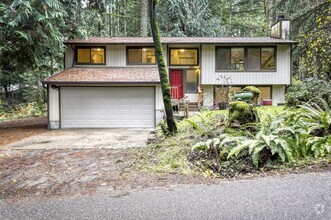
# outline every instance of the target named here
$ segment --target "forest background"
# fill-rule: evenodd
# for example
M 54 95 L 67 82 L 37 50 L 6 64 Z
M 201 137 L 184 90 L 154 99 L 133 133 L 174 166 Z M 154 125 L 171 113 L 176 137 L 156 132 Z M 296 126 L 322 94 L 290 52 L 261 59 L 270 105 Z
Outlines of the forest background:
M 151 36 L 148 12 L 148 0 L 3 0 L 0 4 L 0 114 L 28 107 L 38 114 L 43 114 L 45 107 L 45 91 L 42 86 L 41 81 L 45 78 L 63 69 L 64 51 L 63 41 L 67 39 L 93 37 L 122 37 Z M 282 14 L 291 21 L 291 38 L 299 43 L 293 49 L 293 83 L 305 86 L 309 83 L 322 82 L 327 85 L 331 82 L 331 43 L 330 39 L 331 21 L 331 0 L 159 0 L 157 7 L 157 16 L 162 36 L 185 37 L 252 37 L 269 36 L 270 26 L 276 21 L 277 15 Z

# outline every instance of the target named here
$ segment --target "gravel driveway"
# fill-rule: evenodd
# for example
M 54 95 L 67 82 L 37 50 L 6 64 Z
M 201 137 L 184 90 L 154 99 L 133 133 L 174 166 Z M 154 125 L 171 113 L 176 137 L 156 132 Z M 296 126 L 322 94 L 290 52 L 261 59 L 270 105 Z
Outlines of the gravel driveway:
M 1 149 L 24 149 L 28 150 L 33 149 L 78 149 L 101 148 L 115 149 L 126 148 L 134 148 L 138 147 L 145 146 L 149 138 L 152 134 L 150 129 L 63 129 L 61 130 L 53 130 L 9 144 Z

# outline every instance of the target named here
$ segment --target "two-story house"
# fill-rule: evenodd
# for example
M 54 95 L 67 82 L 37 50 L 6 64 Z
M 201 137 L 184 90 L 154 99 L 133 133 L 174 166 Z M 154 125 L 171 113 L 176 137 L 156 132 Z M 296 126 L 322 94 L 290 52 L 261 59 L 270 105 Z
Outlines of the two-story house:
M 94 37 L 86 39 L 74 39 L 65 41 L 65 69 L 44 80 L 48 90 L 48 109 L 49 125 L 51 129 L 65 128 L 154 127 L 163 117 L 163 105 L 161 89 L 152 38 L 136 37 L 125 37 L 99 38 Z M 165 37 L 161 39 L 171 87 L 172 98 L 179 99 L 185 97 L 188 102 L 199 102 L 198 90 L 203 92 L 202 106 L 210 107 L 223 100 L 217 91 L 217 86 L 224 84 L 231 84 L 231 92 L 238 90 L 247 85 L 254 85 L 262 91 L 259 99 L 271 99 L 274 105 L 285 102 L 285 86 L 291 83 L 291 49 L 294 41 L 289 40 L 289 20 L 281 18 L 272 28 L 270 37 L 254 37 L 250 38 L 240 37 L 213 38 L 205 37 Z

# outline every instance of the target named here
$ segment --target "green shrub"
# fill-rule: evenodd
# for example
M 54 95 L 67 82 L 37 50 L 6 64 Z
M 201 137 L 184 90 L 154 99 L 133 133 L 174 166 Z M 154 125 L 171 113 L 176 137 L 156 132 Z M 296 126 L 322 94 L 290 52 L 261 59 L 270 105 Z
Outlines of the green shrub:
M 331 154 L 331 113 L 330 108 L 326 102 L 322 99 L 318 99 L 313 102 L 300 105 L 298 109 L 294 109 L 283 111 L 279 115 L 266 117 L 262 122 L 249 124 L 250 127 L 255 127 L 256 131 L 252 132 L 248 130 L 243 130 L 239 133 L 232 132 L 232 129 L 226 129 L 225 132 L 231 131 L 228 133 L 224 133 L 219 137 L 208 140 L 206 142 L 198 143 L 193 147 L 190 155 L 196 155 L 190 158 L 197 158 L 201 157 L 207 159 L 204 155 L 215 156 L 219 158 L 211 160 L 214 168 L 216 160 L 219 164 L 219 168 L 225 162 L 232 161 L 236 159 L 246 164 L 247 158 L 251 157 L 251 163 L 257 168 L 265 165 L 268 161 L 275 162 L 292 162 L 306 158 L 313 157 L 317 158 L 326 156 Z M 245 131 L 245 135 L 240 133 Z M 193 161 L 194 165 L 198 163 Z
M 31 117 L 42 116 L 46 114 L 46 107 L 45 105 L 41 105 L 35 102 L 30 102 L 32 103 L 25 103 L 17 105 L 16 107 L 10 110 L 7 110 L 1 113 L 0 111 L 0 120 L 11 119 L 18 118 Z
M 321 98 L 325 100 L 326 102 L 331 103 L 331 85 L 327 82 L 323 80 L 320 80 L 312 78 L 309 78 L 303 81 L 294 81 L 292 86 L 291 86 L 287 89 L 286 98 L 286 106 L 291 107 L 302 105 L 307 102 L 308 102 L 313 98 Z

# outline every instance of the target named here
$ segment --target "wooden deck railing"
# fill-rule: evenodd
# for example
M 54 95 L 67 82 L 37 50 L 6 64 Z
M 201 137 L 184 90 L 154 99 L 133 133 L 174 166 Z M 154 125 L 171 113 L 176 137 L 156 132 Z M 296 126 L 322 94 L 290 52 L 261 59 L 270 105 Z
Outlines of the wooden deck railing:
M 198 90 L 198 108 L 199 110 L 202 104 L 203 98 L 203 91 L 199 85 Z
M 174 86 L 172 86 L 171 88 L 170 86 L 170 91 L 171 99 L 178 99 L 178 87 Z

